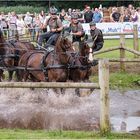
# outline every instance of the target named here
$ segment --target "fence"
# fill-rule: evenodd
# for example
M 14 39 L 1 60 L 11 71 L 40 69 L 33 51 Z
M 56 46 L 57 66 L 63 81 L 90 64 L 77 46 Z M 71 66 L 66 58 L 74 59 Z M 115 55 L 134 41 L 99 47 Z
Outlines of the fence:
M 109 103 L 109 68 L 109 61 L 106 59 L 102 60 L 99 60 L 99 83 L 79 83 L 61 82 L 0 82 L 0 88 L 93 88 L 100 89 L 100 128 L 102 133 L 106 133 L 110 132 L 110 126 Z

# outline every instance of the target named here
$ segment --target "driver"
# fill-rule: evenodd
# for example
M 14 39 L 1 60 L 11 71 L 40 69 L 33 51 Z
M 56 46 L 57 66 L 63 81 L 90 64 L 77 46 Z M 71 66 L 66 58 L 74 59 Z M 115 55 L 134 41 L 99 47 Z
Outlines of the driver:
M 72 42 L 78 42 L 76 41 L 81 42 L 82 38 L 83 36 L 84 38 L 85 33 L 83 29 L 83 28 L 82 24 L 78 21 L 78 15 L 75 13 L 71 15 L 71 22 L 68 29 L 65 29 L 69 31 L 67 32 L 71 32 L 72 36 Z
M 48 25 L 50 29 L 51 30 L 47 32 L 40 35 L 38 41 L 38 43 L 41 47 L 44 40 L 45 38 L 47 41 L 46 46 L 44 47 L 48 48 L 48 46 L 53 45 L 55 45 L 56 41 L 56 40 L 60 34 L 60 33 L 63 29 L 63 26 L 61 21 L 57 15 L 57 9 L 55 8 L 50 8 L 49 12 L 50 14 L 50 18 L 47 19 L 44 25 L 46 27 Z

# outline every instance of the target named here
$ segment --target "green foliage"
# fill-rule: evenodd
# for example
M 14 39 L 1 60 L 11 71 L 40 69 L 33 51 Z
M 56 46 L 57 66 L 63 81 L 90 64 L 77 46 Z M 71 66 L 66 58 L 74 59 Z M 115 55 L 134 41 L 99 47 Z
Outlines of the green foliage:
M 18 129 L 14 130 L 6 129 L 0 129 L 0 139 L 93 139 L 97 138 L 115 139 L 123 139 L 125 138 L 130 139 L 134 139 L 138 138 L 138 136 L 127 133 L 110 133 L 106 135 L 102 136 L 99 132 L 83 131 L 49 131 L 41 130 L 37 130 L 31 131 L 33 130 L 22 130 Z
M 138 74 L 126 73 L 119 72 L 115 73 L 110 73 L 110 82 L 109 80 L 110 88 L 113 89 L 119 89 L 117 88 L 122 89 L 129 89 L 127 88 L 132 89 L 140 89 L 140 75 Z M 98 76 L 91 76 L 90 80 L 93 82 L 98 82 Z
M 40 7 L 26 6 L 15 6 L 11 7 L 12 6 L 8 7 L 0 7 L 0 12 L 2 12 L 2 11 L 7 14 L 9 12 L 14 11 L 18 14 L 25 14 L 26 12 L 35 13 L 33 12 L 37 13 L 40 13 L 41 10 L 44 10 L 46 13 L 46 9 L 44 7 Z
M 102 50 L 105 49 L 111 48 L 115 47 L 120 46 L 120 40 L 118 39 L 106 39 L 104 43 L 104 48 L 103 46 Z M 120 57 L 120 53 L 119 50 L 115 50 L 117 51 L 112 51 L 98 55 L 94 56 L 97 58 L 119 58 Z M 133 49 L 133 39 L 126 39 L 125 44 L 126 47 Z M 134 54 L 131 53 L 127 51 L 126 51 L 125 55 L 126 53 L 126 58 L 134 58 Z M 139 38 L 139 42 L 140 44 L 140 40 Z

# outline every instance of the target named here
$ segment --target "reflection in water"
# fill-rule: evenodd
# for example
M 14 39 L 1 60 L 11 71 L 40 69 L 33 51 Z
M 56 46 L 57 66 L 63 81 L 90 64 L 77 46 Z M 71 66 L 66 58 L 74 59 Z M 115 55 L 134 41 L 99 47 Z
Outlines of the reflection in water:
M 126 132 L 128 132 L 138 129 L 139 126 L 140 128 L 140 117 L 130 116 L 132 117 L 125 118 L 125 119 L 121 117 L 111 117 L 111 123 L 113 127 L 113 130 L 116 131 L 121 132 L 119 131 L 123 132 L 121 131 Z

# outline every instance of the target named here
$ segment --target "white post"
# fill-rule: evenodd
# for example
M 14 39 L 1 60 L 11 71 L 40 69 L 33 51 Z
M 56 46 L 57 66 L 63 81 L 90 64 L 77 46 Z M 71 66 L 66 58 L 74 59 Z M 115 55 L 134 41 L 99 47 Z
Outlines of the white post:
M 106 60 L 100 60 L 99 63 L 99 78 L 100 94 L 100 129 L 102 134 L 105 134 L 110 132 L 110 119 L 109 104 L 109 60 L 105 59 Z

